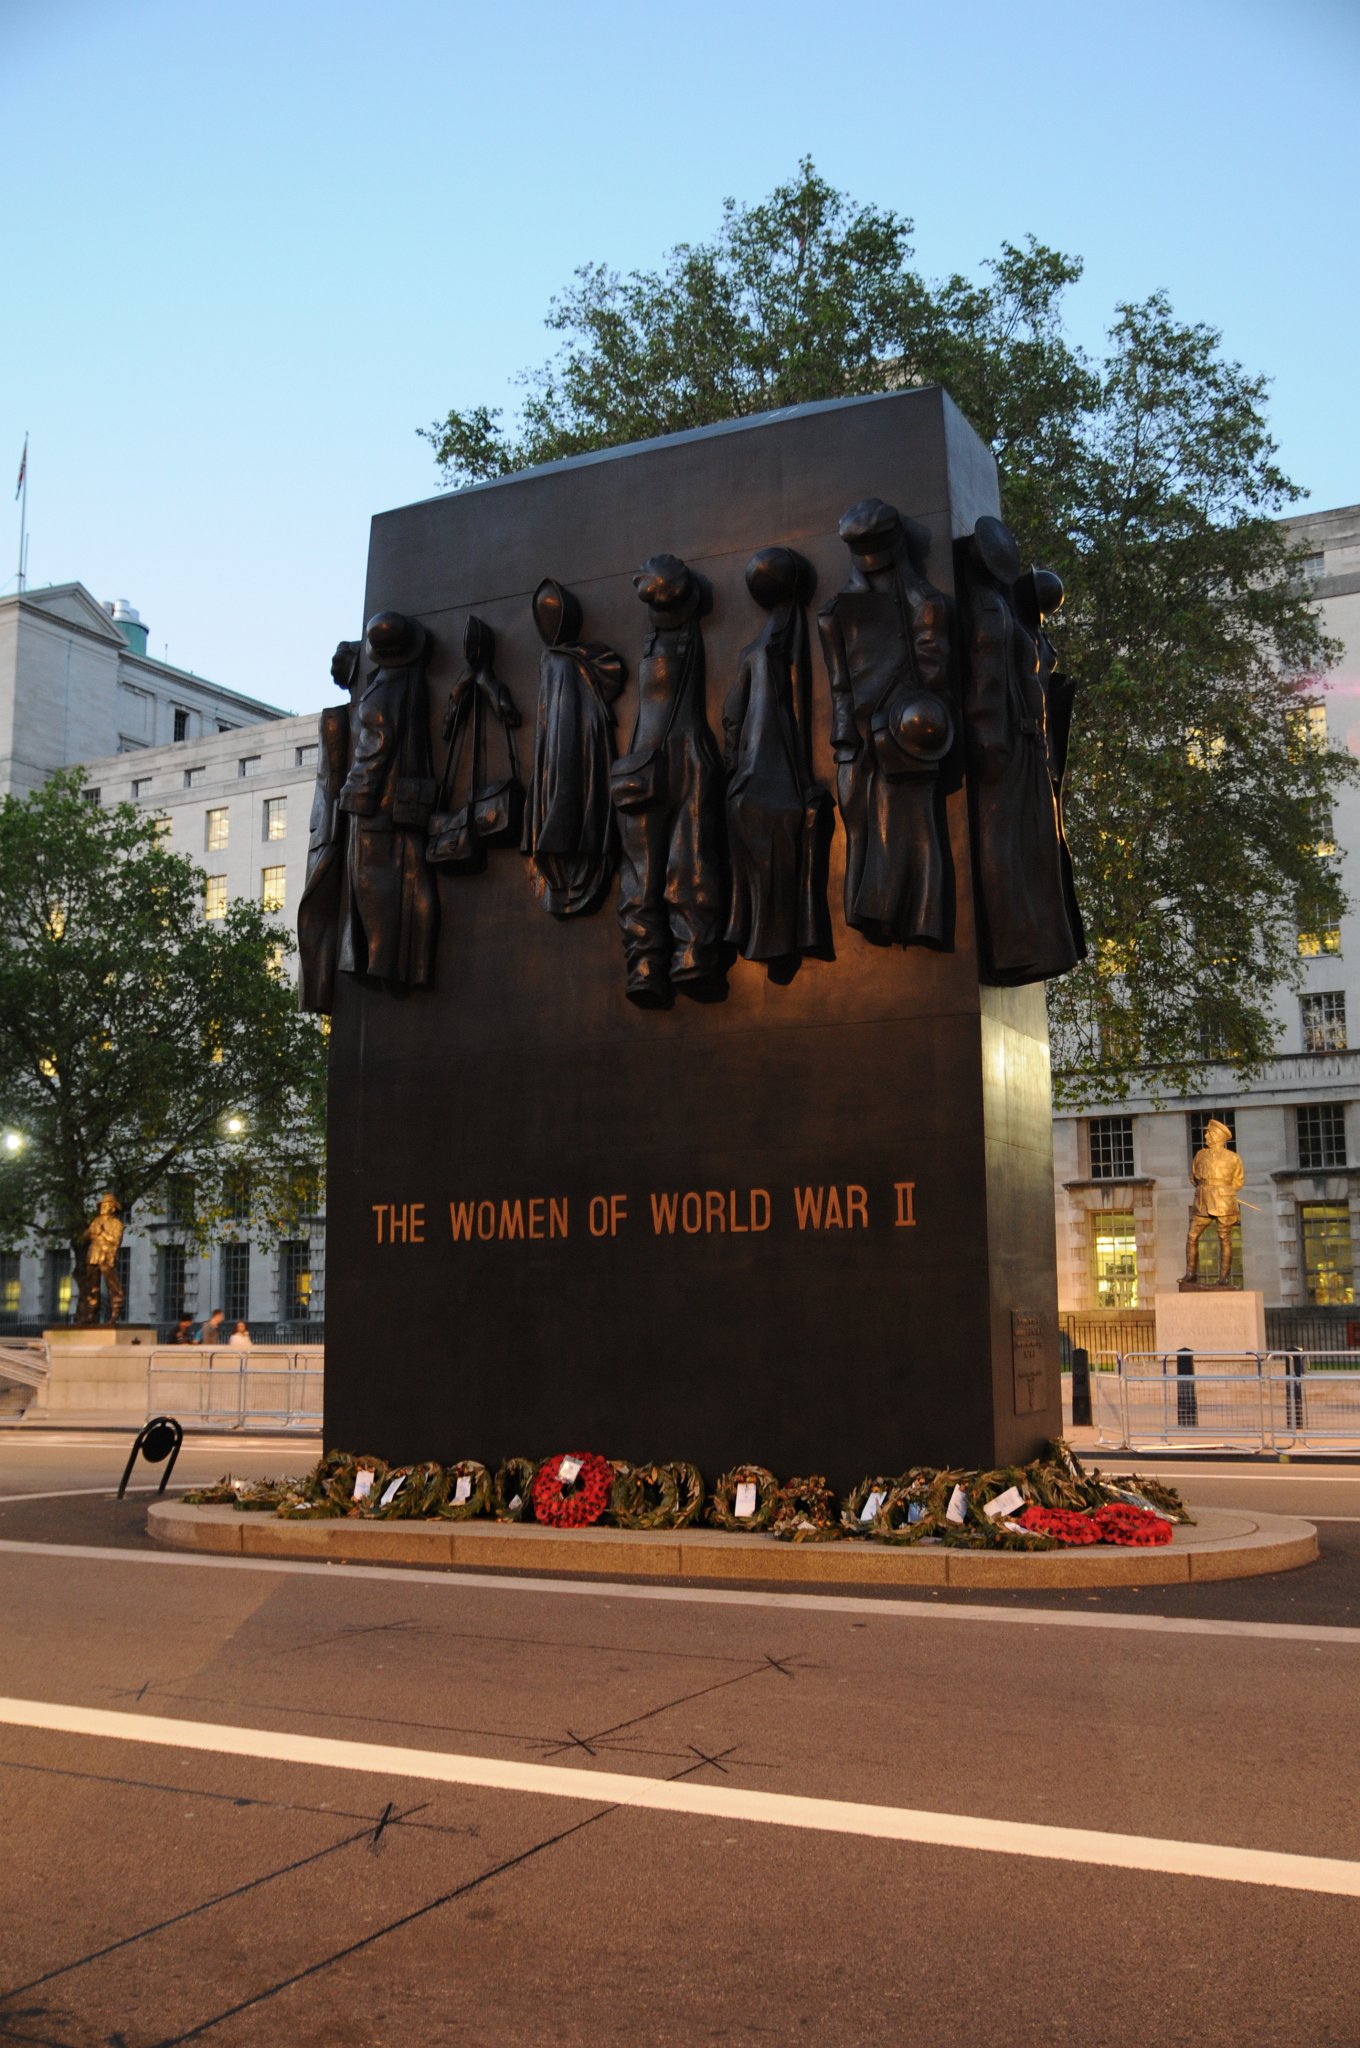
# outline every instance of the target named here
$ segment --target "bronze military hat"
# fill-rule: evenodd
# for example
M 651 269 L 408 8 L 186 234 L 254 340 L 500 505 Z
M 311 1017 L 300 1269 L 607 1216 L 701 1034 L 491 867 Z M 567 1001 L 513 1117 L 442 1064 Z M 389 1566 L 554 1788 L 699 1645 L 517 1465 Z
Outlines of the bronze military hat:
M 1064 586 L 1060 577 L 1054 572 L 1032 566 L 1015 581 L 1014 592 L 1017 610 L 1025 623 L 1035 627 L 1059 609 L 1064 601 Z
M 369 654 L 376 664 L 383 667 L 399 667 L 413 662 L 423 650 L 426 638 L 425 628 L 417 621 L 397 612 L 384 611 L 370 619 L 366 629 L 366 638 Z
M 1009 589 L 1020 577 L 1021 564 L 1017 544 L 1009 528 L 999 518 L 984 516 L 976 522 L 969 544 L 969 550 L 975 562 L 989 574 Z
M 582 627 L 581 607 L 575 593 L 551 578 L 544 578 L 536 589 L 532 601 L 532 610 L 539 633 L 546 646 L 553 647 L 579 640 Z
M 884 567 L 893 559 L 902 536 L 902 520 L 896 508 L 875 497 L 871 497 L 857 503 L 844 514 L 838 525 L 839 536 L 864 568 L 872 570 Z
M 643 601 L 656 611 L 682 611 L 692 604 L 698 590 L 692 571 L 681 559 L 669 554 L 660 554 L 647 559 L 633 578 L 634 589 Z

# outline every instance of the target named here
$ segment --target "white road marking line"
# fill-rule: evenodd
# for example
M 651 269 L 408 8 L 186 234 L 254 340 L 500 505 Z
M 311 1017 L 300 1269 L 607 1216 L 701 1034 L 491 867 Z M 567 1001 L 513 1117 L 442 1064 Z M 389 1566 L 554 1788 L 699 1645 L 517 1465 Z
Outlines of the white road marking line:
M 0 1495 L 0 1505 L 29 1501 L 48 1500 L 105 1495 L 112 1496 L 117 1494 L 117 1481 L 104 1486 Z M 159 1490 L 157 1482 L 128 1485 L 126 1493 L 154 1493 Z M 166 1497 L 184 1490 L 197 1482 L 186 1480 L 167 1487 Z
M 433 1590 L 575 1597 L 765 1608 L 819 1614 L 853 1614 L 900 1622 L 924 1620 L 963 1624 L 1000 1624 L 1118 1630 L 1172 1635 L 1233 1637 L 1295 1643 L 1331 1643 L 1360 1648 L 1360 1627 L 1235 1621 L 1102 1611 L 1094 1612 L 933 1602 L 908 1596 L 879 1598 L 832 1594 L 800 1594 L 697 1587 L 668 1587 L 629 1582 L 522 1577 L 508 1574 L 211 1555 L 13 1540 L 0 1540 L 0 1555 L 229 1571 L 259 1571 L 324 1579 L 394 1582 Z
M 305 1735 L 26 1700 L 0 1698 L 0 1722 L 16 1727 L 130 1742 L 532 1795 L 931 1845 L 1360 1898 L 1360 1862 L 1226 1845 L 1181 1841 L 677 1781 Z

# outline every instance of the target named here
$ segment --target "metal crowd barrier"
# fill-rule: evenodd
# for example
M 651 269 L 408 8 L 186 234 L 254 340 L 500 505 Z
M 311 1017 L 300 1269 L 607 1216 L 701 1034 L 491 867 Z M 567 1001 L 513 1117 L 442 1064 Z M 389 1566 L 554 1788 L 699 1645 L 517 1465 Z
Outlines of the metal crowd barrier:
M 1172 1444 L 1221 1443 L 1271 1451 L 1347 1439 L 1360 1447 L 1360 1352 L 1289 1350 L 1239 1353 L 1171 1351 L 1120 1354 L 1116 1374 L 1092 1375 L 1093 1420 L 1099 1444 L 1132 1449 Z
M 175 1346 L 153 1349 L 147 1368 L 147 1415 L 171 1414 L 187 1427 L 199 1430 L 237 1430 L 265 1425 L 287 1429 L 309 1430 L 321 1426 L 325 1352 L 320 1346 L 288 1350 L 256 1348 L 248 1351 L 225 1348 L 199 1349 Z

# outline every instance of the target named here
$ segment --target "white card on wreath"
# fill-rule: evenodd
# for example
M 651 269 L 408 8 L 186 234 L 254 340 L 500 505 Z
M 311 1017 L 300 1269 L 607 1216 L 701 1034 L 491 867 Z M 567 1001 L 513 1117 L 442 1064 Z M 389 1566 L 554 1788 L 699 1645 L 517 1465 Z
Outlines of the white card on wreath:
M 368 1468 L 362 1468 L 356 1475 L 353 1493 L 353 1499 L 357 1502 L 367 1498 L 372 1490 L 375 1478 L 375 1472 Z
M 737 1484 L 735 1495 L 734 1513 L 739 1518 L 752 1516 L 756 1512 L 757 1500 L 757 1484 L 753 1481 L 742 1481 Z
M 571 1484 L 579 1477 L 582 1467 L 582 1460 L 571 1456 L 562 1457 L 559 1469 L 559 1477 L 561 1482 L 565 1484 Z
M 966 1518 L 966 1495 L 961 1485 L 955 1485 L 946 1508 L 946 1519 L 952 1523 L 963 1524 Z
M 1023 1496 L 1019 1488 L 1013 1485 L 986 1505 L 984 1511 L 988 1517 L 993 1518 L 1010 1514 L 1023 1505 Z
M 384 1507 L 388 1506 L 404 1484 L 407 1475 L 401 1474 L 390 1482 L 380 1497 L 379 1506 Z
M 860 1513 L 859 1519 L 863 1523 L 870 1522 L 882 1506 L 885 1496 L 881 1490 L 875 1490 L 869 1494 Z
M 467 1474 L 458 1476 L 455 1486 L 454 1495 L 455 1504 L 466 1502 L 470 1498 L 472 1490 L 472 1476 Z

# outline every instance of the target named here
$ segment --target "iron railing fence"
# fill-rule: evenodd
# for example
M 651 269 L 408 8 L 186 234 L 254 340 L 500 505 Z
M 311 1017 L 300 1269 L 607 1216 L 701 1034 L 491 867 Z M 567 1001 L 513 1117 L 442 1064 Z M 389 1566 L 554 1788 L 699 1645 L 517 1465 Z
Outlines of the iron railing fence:
M 183 1346 L 159 1347 L 150 1354 L 147 1373 L 147 1416 L 168 1414 L 195 1430 L 237 1430 L 267 1426 L 310 1431 L 321 1426 L 325 1355 L 320 1347 L 300 1347 L 294 1350 L 261 1348 L 250 1352 L 223 1347 L 191 1350 Z
M 1117 1373 L 1092 1379 L 1093 1420 L 1099 1444 L 1136 1450 L 1168 1445 L 1219 1444 L 1274 1451 L 1344 1440 L 1360 1446 L 1360 1351 L 1315 1353 L 1292 1349 L 1247 1353 L 1129 1353 L 1120 1357 Z
M 1065 1311 L 1059 1313 L 1059 1335 L 1063 1370 L 1069 1370 L 1073 1348 L 1085 1349 L 1093 1369 L 1112 1370 L 1120 1353 L 1137 1351 L 1155 1342 L 1155 1316 L 1152 1310 L 1097 1311 Z

